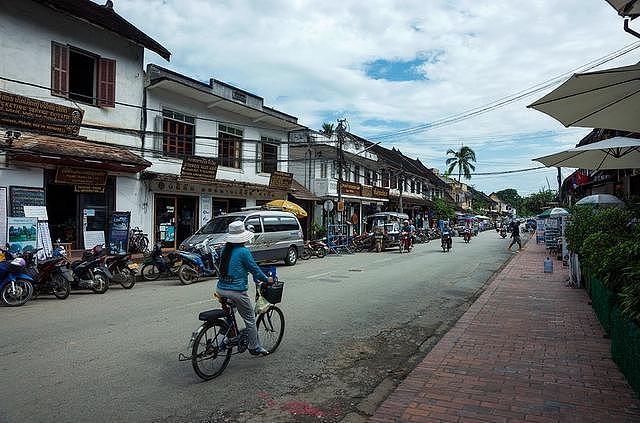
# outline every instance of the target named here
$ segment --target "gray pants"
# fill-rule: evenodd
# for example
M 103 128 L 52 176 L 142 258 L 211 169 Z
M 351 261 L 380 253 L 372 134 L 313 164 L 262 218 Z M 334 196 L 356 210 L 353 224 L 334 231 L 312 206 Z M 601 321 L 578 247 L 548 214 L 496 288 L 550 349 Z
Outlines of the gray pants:
M 520 236 L 514 236 L 508 248 L 511 249 L 512 246 L 517 243 L 520 250 L 522 247 Z
M 259 345 L 258 336 L 256 326 L 256 320 L 254 310 L 250 299 L 246 291 L 237 291 L 218 289 L 217 287 L 216 292 L 221 296 L 233 299 L 235 303 L 238 312 L 244 320 L 248 335 L 248 347 L 251 349 L 256 349 Z

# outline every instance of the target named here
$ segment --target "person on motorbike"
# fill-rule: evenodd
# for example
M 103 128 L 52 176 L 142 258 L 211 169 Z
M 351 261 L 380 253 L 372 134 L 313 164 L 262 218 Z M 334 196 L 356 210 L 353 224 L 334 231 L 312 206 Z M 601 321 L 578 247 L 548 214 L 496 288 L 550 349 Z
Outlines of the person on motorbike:
M 256 318 L 253 306 L 247 292 L 248 288 L 247 276 L 250 272 L 256 280 L 268 283 L 273 283 L 273 279 L 266 276 L 256 263 L 250 251 L 245 247 L 245 243 L 253 239 L 254 233 L 245 229 L 244 222 L 236 221 L 229 224 L 228 231 L 225 239 L 226 243 L 222 251 L 220 262 L 220 277 L 217 284 L 216 292 L 221 296 L 233 299 L 239 313 L 243 319 L 248 333 L 249 351 L 252 355 L 266 356 L 270 353 L 260 345 L 256 327 Z
M 511 252 L 511 247 L 516 243 L 517 243 L 519 247 L 517 251 L 521 251 L 522 247 L 520 236 L 520 231 L 518 222 L 513 221 L 511 225 L 511 236 L 512 240 L 510 244 L 507 249 Z
M 403 227 L 402 225 L 401 232 L 402 234 L 406 233 L 408 235 L 409 239 L 409 249 L 412 247 L 413 243 L 412 237 L 413 237 L 414 228 L 411 224 L 409 220 L 404 220 L 403 223 Z

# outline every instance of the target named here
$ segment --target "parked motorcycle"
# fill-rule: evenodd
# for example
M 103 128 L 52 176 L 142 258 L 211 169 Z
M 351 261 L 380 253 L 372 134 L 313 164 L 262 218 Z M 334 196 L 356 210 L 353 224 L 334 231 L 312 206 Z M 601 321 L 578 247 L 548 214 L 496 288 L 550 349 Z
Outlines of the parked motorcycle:
M 506 238 L 507 234 L 506 228 L 504 226 L 500 228 L 499 233 L 502 238 Z
M 136 277 L 136 273 L 139 265 L 131 260 L 131 255 L 126 253 L 122 254 L 107 257 L 105 263 L 112 276 L 111 282 L 119 283 L 124 289 L 131 289 L 135 285 Z
M 410 252 L 412 248 L 411 234 L 408 232 L 402 232 L 400 236 L 399 250 L 401 254 L 405 252 Z
M 384 249 L 384 236 L 385 238 L 384 228 L 381 226 L 377 226 L 374 230 L 374 236 L 373 234 L 374 242 L 374 250 L 379 253 L 383 251 Z
M 0 263 L 0 297 L 5 304 L 9 306 L 21 306 L 31 299 L 33 292 L 32 277 L 25 273 L 25 269 L 26 263 L 24 259 L 20 257 L 15 257 L 7 251 L 3 251 L 6 259 Z
M 445 229 L 442 233 L 441 244 L 442 250 L 443 248 L 443 252 L 449 252 L 452 247 L 452 238 L 451 233 L 450 231 Z
M 55 253 L 53 257 L 42 260 L 36 260 L 36 253 L 42 249 L 38 249 L 26 252 L 22 256 L 26 261 L 25 273 L 31 276 L 33 280 L 33 298 L 43 295 L 53 294 L 57 299 L 66 299 L 69 295 L 71 290 L 70 283 L 72 279 L 67 264 L 66 257 Z
M 179 270 L 183 263 L 182 259 L 178 252 L 169 252 L 165 258 L 162 252 L 162 244 L 159 242 L 155 244 L 153 249 L 149 256 L 145 257 L 141 271 L 142 276 L 145 280 L 152 281 L 157 280 L 162 275 L 173 276 L 177 275 Z
M 178 271 L 178 278 L 183 285 L 188 285 L 196 281 L 202 277 L 211 277 L 219 274 L 219 266 L 218 268 L 219 254 L 204 241 L 194 246 L 194 251 L 177 251 L 177 253 L 182 260 L 182 264 Z
M 320 258 L 324 258 L 328 252 L 329 248 L 323 241 L 319 240 L 315 240 L 311 241 L 305 241 L 305 244 L 302 255 L 299 257 L 304 260 L 307 260 L 313 256 Z
M 105 252 L 100 244 L 89 250 L 85 251 L 81 260 L 77 260 L 69 263 L 69 267 L 72 271 L 71 275 L 72 279 L 71 284 L 72 288 L 81 289 L 90 289 L 99 294 L 103 294 L 108 290 L 110 280 L 114 278 L 105 264 L 106 258 Z
M 371 234 L 365 232 L 364 234 L 357 235 L 352 238 L 352 249 L 356 252 L 360 252 L 366 250 L 370 250 L 372 245 L 373 238 Z

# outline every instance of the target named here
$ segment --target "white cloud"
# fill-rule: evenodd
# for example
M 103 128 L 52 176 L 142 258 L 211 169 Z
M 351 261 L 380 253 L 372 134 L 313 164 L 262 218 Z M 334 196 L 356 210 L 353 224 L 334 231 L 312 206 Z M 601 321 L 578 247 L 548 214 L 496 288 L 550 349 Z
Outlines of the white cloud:
M 116 10 L 173 52 L 171 68 L 202 80 L 212 77 L 240 86 L 265 98 L 265 103 L 299 117 L 301 123 L 317 129 L 328 115 L 337 112 L 348 116 L 353 131 L 364 136 L 394 130 L 383 126 L 364 126 L 366 120 L 402 121 L 411 126 L 426 123 L 484 104 L 556 76 L 636 40 L 622 31 L 622 21 L 604 0 L 544 0 L 521 2 L 498 0 L 479 2 L 474 0 L 338 1 L 284 1 L 129 0 L 115 2 Z M 588 130 L 565 129 L 550 117 L 524 107 L 542 93 L 484 115 L 404 139 L 393 139 L 384 145 L 398 145 L 403 152 L 415 154 L 436 167 L 442 168 L 445 149 L 459 145 L 457 139 L 472 139 L 465 143 L 477 149 L 480 172 L 536 166 L 530 159 L 573 145 Z M 412 60 L 423 51 L 443 51 L 439 62 L 422 65 L 428 80 L 396 82 L 367 78 L 364 64 L 377 59 Z M 545 171 L 515 176 L 474 178 L 473 182 L 481 189 L 489 191 L 510 187 L 529 192 L 546 184 Z M 524 133 L 551 130 L 566 131 L 566 135 L 517 142 L 496 141 L 494 134 Z M 639 50 L 605 66 L 635 63 L 640 57 Z M 163 60 L 149 53 L 149 61 L 163 64 Z

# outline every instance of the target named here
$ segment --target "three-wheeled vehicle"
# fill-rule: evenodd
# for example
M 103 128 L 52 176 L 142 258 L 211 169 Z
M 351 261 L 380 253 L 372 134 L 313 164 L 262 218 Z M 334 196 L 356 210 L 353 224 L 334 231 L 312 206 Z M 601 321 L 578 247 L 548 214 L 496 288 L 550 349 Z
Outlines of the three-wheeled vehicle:
M 408 220 L 409 216 L 405 213 L 391 212 L 380 212 L 366 217 L 366 226 L 367 230 L 374 233 L 374 243 L 376 251 L 378 251 L 378 246 L 381 243 L 381 250 L 388 248 L 394 247 L 399 245 L 400 234 L 403 220 Z M 380 240 L 382 235 L 382 243 Z

